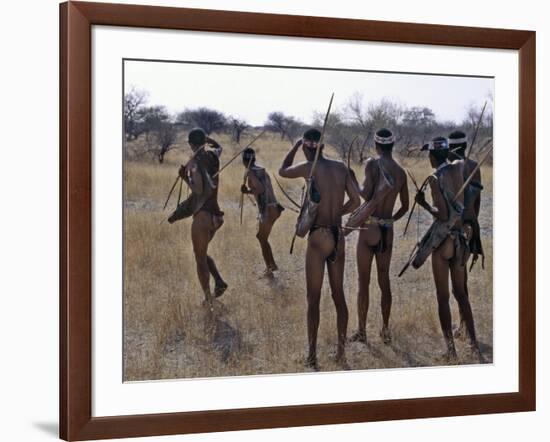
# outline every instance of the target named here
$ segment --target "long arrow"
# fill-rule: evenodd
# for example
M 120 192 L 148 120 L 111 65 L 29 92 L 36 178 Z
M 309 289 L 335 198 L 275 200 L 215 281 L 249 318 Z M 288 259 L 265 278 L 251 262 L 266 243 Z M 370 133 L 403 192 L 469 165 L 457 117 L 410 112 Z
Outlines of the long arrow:
M 332 93 L 327 111 L 325 117 L 319 141 L 317 144 L 314 161 L 312 167 L 310 171 L 309 178 L 313 176 L 319 156 L 320 152 L 320 148 L 323 142 L 325 132 L 332 104 L 334 96 L 334 93 Z
M 222 167 L 211 177 L 214 178 L 217 176 L 245 150 L 248 148 L 256 141 L 265 133 L 265 129 L 264 129 L 255 138 L 236 154 Z
M 334 93 L 332 93 L 327 111 L 325 117 L 319 141 L 317 144 L 314 160 L 313 164 L 310 170 L 309 176 L 307 181 L 311 180 L 313 176 L 318 160 L 320 152 L 320 148 L 322 144 L 332 104 L 334 96 Z M 301 215 L 307 194 L 302 188 L 301 204 L 299 216 Z M 290 254 L 292 254 L 297 234 L 295 230 L 291 243 Z
M 482 164 L 486 161 L 493 149 L 492 145 L 486 152 L 484 156 L 478 163 L 466 180 L 465 180 L 463 184 L 455 196 L 452 201 L 452 203 L 456 202 L 456 201 L 463 192 L 467 186 L 473 178 L 475 174 L 480 168 Z
M 485 102 L 478 120 L 474 134 L 472 140 L 470 144 L 469 150 L 467 155 L 466 158 L 467 159 L 469 158 L 472 152 L 477 136 L 480 125 L 487 105 L 487 101 L 485 101 Z

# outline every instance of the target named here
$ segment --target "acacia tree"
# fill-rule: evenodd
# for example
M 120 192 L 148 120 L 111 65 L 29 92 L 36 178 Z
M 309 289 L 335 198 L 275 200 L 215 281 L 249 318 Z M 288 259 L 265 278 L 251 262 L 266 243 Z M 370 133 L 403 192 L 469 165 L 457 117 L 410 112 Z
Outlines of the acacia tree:
M 250 126 L 245 120 L 234 117 L 229 117 L 229 123 L 232 133 L 232 137 L 235 142 L 239 143 L 241 138 L 244 133 Z
M 424 107 L 411 107 L 411 108 L 404 110 L 400 130 L 402 136 L 403 142 L 402 150 L 409 156 L 419 145 L 423 145 L 428 139 L 432 137 L 434 133 L 438 128 L 434 112 L 430 108 Z
M 159 123 L 159 124 L 155 132 L 155 136 L 160 150 L 158 154 L 158 159 L 160 163 L 163 163 L 165 154 L 174 147 L 177 137 L 177 127 L 173 122 L 169 121 L 163 121 Z
M 162 123 L 170 120 L 170 114 L 164 106 L 151 106 L 149 107 L 144 107 L 140 110 L 139 114 L 140 118 L 139 118 L 141 126 L 141 131 L 149 138 L 150 133 L 157 131 Z
M 126 93 L 124 97 L 124 123 L 126 140 L 129 141 L 136 139 L 141 133 L 140 118 L 141 117 L 140 113 L 147 100 L 147 92 L 132 87 L 129 92 Z
M 224 114 L 215 110 L 204 107 L 192 110 L 188 109 L 180 113 L 177 118 L 177 123 L 187 127 L 199 127 L 203 129 L 207 135 L 214 133 L 223 131 L 226 128 L 227 120 Z
M 266 129 L 276 133 L 280 134 L 282 140 L 286 137 L 291 141 L 299 134 L 303 127 L 303 123 L 293 117 L 288 116 L 281 112 L 271 112 L 268 116 L 265 125 Z
M 360 163 L 364 162 L 367 157 L 369 146 L 369 142 L 372 146 L 374 133 L 380 128 L 385 127 L 393 131 L 399 127 L 401 116 L 403 112 L 401 106 L 387 99 L 372 103 L 366 104 L 362 94 L 355 94 L 350 99 L 344 109 L 343 116 L 349 125 L 354 128 L 355 135 L 357 135 L 357 140 L 354 149 L 358 152 L 357 156 Z

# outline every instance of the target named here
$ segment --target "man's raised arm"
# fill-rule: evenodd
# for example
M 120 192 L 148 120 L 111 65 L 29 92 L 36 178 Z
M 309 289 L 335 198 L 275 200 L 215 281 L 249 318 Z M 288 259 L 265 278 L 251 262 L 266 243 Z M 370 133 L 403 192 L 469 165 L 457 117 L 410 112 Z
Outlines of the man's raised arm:
M 302 139 L 300 139 L 289 151 L 286 155 L 280 168 L 278 172 L 281 177 L 288 178 L 293 178 L 306 177 L 309 169 L 309 164 L 306 162 L 298 164 L 294 167 L 293 164 L 296 153 L 298 149 L 302 144 Z
M 209 137 L 206 137 L 206 141 L 209 146 L 211 147 L 211 151 L 218 157 L 220 157 L 222 153 L 223 149 L 223 147 L 218 143 L 214 140 Z

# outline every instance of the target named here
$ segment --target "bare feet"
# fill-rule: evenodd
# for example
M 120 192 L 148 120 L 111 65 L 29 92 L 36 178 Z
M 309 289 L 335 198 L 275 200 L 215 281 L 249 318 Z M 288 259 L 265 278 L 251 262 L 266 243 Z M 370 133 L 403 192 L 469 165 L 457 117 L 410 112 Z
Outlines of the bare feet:
M 216 284 L 214 291 L 214 297 L 217 298 L 223 295 L 223 294 L 226 290 L 228 287 L 228 286 L 225 282 L 221 281 L 217 283 Z
M 456 364 L 458 361 L 458 359 L 455 346 L 454 347 L 454 343 L 451 339 L 451 341 L 447 343 L 447 351 L 441 356 L 441 360 L 446 363 L 451 364 Z
M 482 364 L 486 362 L 485 361 L 479 347 L 478 343 L 476 342 L 477 343 L 470 344 L 470 351 L 472 358 L 477 359 L 481 365 Z
M 308 356 L 305 361 L 304 366 L 311 369 L 314 371 L 319 371 L 319 368 L 317 358 L 316 356 Z
M 381 330 L 380 333 L 380 337 L 382 338 L 383 342 L 383 343 L 387 345 L 391 343 L 392 339 L 391 333 L 389 329 L 389 328 L 384 326 Z
M 347 340 L 350 342 L 360 342 L 365 344 L 366 346 L 367 342 L 367 339 L 366 332 L 362 331 L 357 331 Z
M 350 370 L 350 368 L 347 362 L 347 361 L 344 348 L 338 348 L 336 352 L 331 355 L 331 357 L 335 363 L 336 363 L 344 370 Z
M 260 278 L 271 279 L 275 278 L 274 277 L 274 275 L 272 270 L 273 269 L 267 268 L 262 274 Z
M 453 334 L 455 339 L 463 339 L 466 337 L 466 333 L 465 326 L 463 322 L 461 322 L 459 326 L 455 329 Z

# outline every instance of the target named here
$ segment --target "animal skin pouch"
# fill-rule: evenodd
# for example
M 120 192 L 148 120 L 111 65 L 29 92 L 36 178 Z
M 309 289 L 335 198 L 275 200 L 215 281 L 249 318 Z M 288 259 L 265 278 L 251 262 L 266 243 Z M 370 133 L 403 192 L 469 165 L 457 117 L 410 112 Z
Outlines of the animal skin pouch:
M 175 210 L 167 220 L 171 224 L 176 221 L 190 217 L 197 213 L 202 207 L 206 201 L 210 198 L 213 193 L 215 188 L 211 178 L 205 170 L 201 169 L 201 174 L 203 179 L 204 187 L 203 193 L 199 194 L 192 192 L 189 197 L 178 205 Z
M 378 161 L 380 176 L 379 182 L 372 198 L 368 201 L 364 203 L 351 214 L 346 224 L 346 227 L 353 228 L 357 228 L 363 225 L 374 213 L 378 204 L 388 195 L 388 193 L 394 189 L 393 178 L 382 169 L 379 161 Z M 345 229 L 345 233 L 350 233 L 351 229 Z
M 455 196 L 446 191 L 444 187 L 440 183 L 451 174 L 462 176 L 462 169 L 455 165 L 447 166 L 445 174 L 438 175 L 438 182 L 447 205 L 449 213 L 448 219 L 444 221 L 435 220 L 430 227 L 419 243 L 417 252 L 412 264 L 413 268 L 417 269 L 424 264 L 427 259 L 443 242 L 449 235 L 459 220 L 461 219 L 464 208 L 460 202 L 455 200 Z
M 301 238 L 305 237 L 313 226 L 314 222 L 316 218 L 321 197 L 319 192 L 315 186 L 313 176 L 307 182 L 307 188 L 304 202 L 296 223 L 296 235 Z

